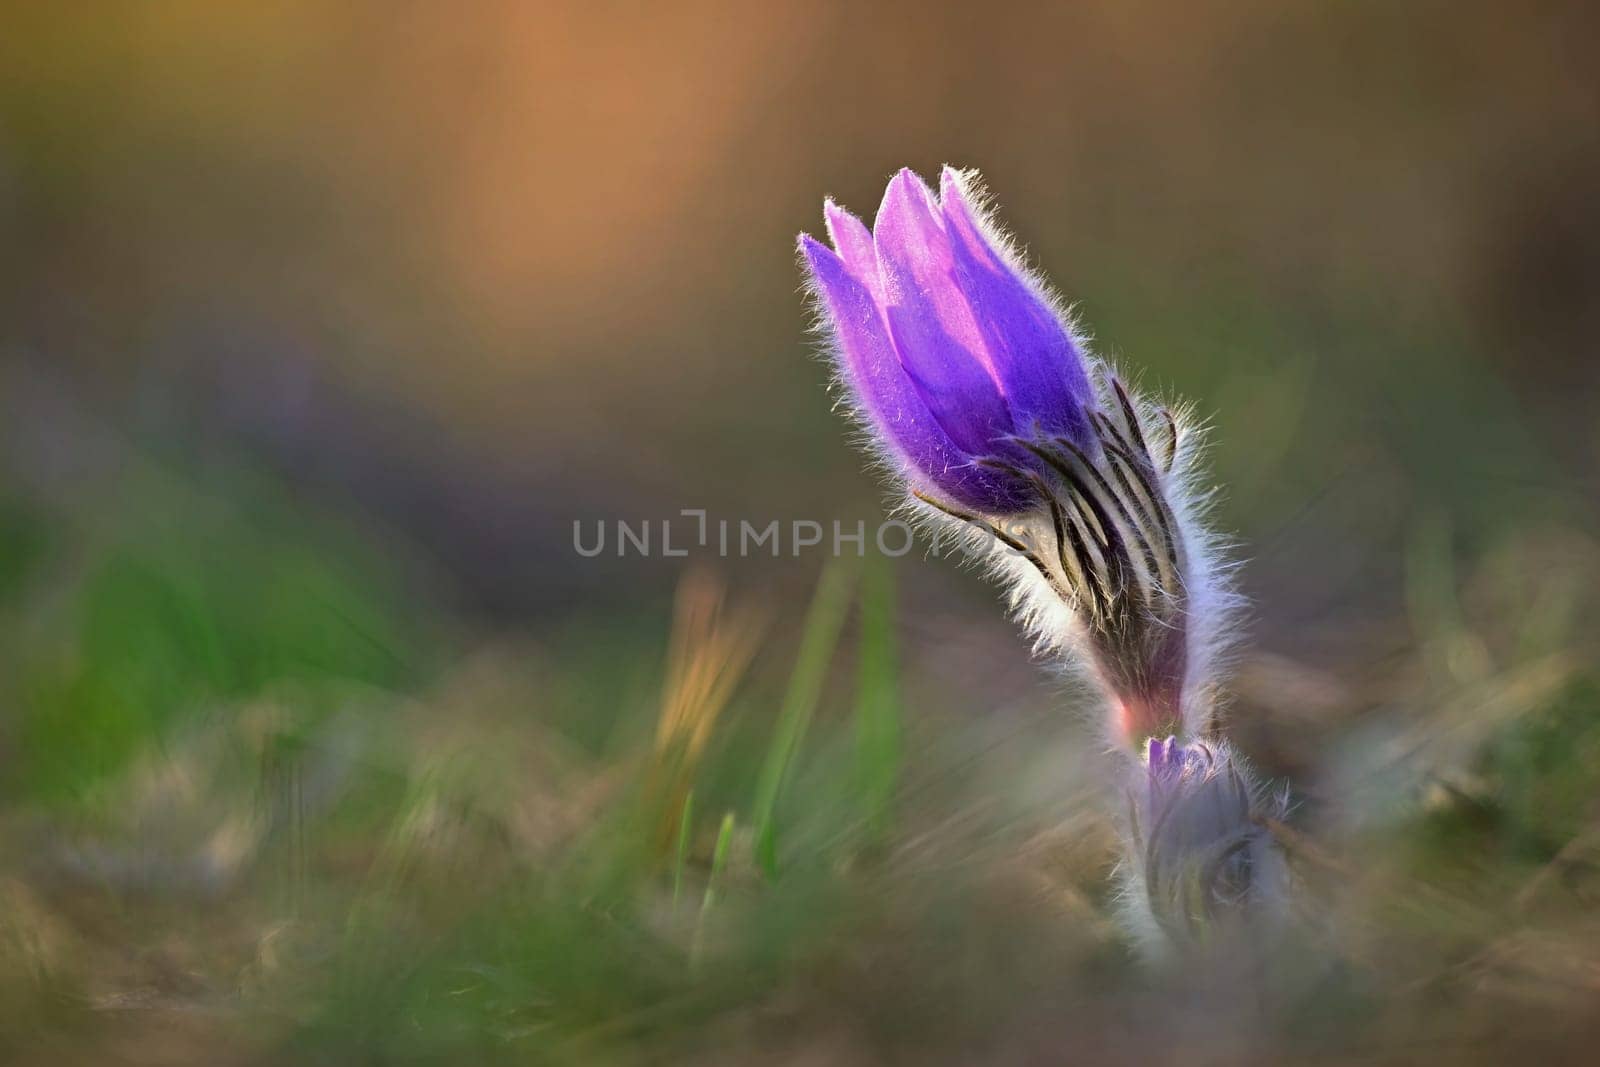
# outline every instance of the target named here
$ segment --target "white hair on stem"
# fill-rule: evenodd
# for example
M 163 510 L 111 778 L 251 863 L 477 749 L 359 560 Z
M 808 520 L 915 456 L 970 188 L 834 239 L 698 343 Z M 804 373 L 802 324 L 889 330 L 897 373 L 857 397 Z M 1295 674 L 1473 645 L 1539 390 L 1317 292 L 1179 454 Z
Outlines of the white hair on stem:
M 1178 547 L 1178 589 L 1168 591 L 1181 603 L 1185 658 L 1178 718 L 1185 736 L 1198 738 L 1219 734 L 1222 683 L 1237 643 L 1237 623 L 1245 604 L 1234 588 L 1235 565 L 1225 557 L 1229 544 L 1204 521 L 1215 502 L 1215 492 L 1201 490 L 1204 434 L 1187 407 L 1162 408 L 1130 392 L 1129 396 L 1144 427 L 1159 426 L 1170 414 L 1171 464 L 1154 468 L 1155 487 L 1171 510 Z M 1100 657 L 1085 617 L 1085 592 L 1053 557 L 1054 525 L 1046 503 L 1021 515 L 1005 517 L 981 515 L 943 504 L 931 493 L 923 494 L 913 482 L 909 499 L 902 498 L 902 511 L 915 518 L 932 537 L 952 538 L 1005 589 L 1008 606 L 1039 654 L 1054 656 L 1115 699 L 1118 695 L 1097 664 Z M 1103 384 L 1114 379 L 1096 360 L 1090 363 Z M 1006 543 L 1007 538 L 1031 549 L 1026 555 Z M 1104 406 L 1111 385 L 1105 384 L 1098 399 Z

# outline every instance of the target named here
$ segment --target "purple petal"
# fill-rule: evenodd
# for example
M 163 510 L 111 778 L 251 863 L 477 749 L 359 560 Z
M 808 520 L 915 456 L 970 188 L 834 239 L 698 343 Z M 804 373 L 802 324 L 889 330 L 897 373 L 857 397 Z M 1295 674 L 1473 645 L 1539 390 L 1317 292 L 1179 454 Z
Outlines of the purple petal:
M 1169 736 L 1164 740 L 1153 736 L 1148 739 L 1148 765 L 1152 776 L 1163 775 L 1174 769 L 1178 764 L 1177 758 L 1180 750 L 1175 737 Z
M 1093 439 L 1085 408 L 1094 406 L 1084 363 L 1064 325 L 1046 300 L 1009 263 L 988 232 L 960 173 L 946 166 L 941 177 L 942 212 L 957 279 L 970 308 L 973 320 L 1021 432 L 1029 432 L 1035 423 L 1045 432 L 1065 434 L 1083 444 Z
M 1029 500 L 1026 487 L 992 470 L 972 465 L 970 456 L 959 448 L 936 420 L 896 356 L 880 310 L 869 289 L 856 278 L 840 256 L 808 235 L 802 235 L 799 242 L 837 341 L 839 370 L 861 409 L 892 454 L 901 462 L 909 479 L 954 503 L 984 511 L 1004 513 L 1021 509 Z
M 831 243 L 852 276 L 866 287 L 880 307 L 883 301 L 882 286 L 880 278 L 876 251 L 871 232 L 860 220 L 828 199 L 824 204 L 824 215 Z
M 904 169 L 891 180 L 873 228 L 890 336 L 903 367 L 917 386 L 928 407 L 955 442 L 971 454 L 990 455 L 1000 450 L 1000 442 L 1014 432 L 1011 412 L 992 371 L 981 334 L 957 282 L 954 257 L 930 191 L 913 172 Z

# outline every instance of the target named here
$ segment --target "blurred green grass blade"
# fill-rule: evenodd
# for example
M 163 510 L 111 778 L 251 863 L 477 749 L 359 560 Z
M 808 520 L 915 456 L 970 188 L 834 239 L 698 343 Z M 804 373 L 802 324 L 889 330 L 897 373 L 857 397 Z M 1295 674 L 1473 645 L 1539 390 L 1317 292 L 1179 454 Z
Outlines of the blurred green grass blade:
M 707 911 L 714 905 L 716 889 L 727 863 L 736 820 L 733 812 L 726 812 L 720 826 L 714 849 L 711 867 L 702 904 L 702 912 Z
M 885 558 L 875 558 L 863 576 L 861 603 L 861 625 L 855 718 L 855 752 L 857 783 L 865 813 L 870 837 L 878 839 L 887 828 L 892 798 L 899 778 L 902 759 L 901 701 L 894 630 L 895 592 L 892 564 Z
M 675 909 L 678 904 L 681 894 L 682 885 L 692 833 L 694 802 L 694 791 L 690 790 L 686 793 L 681 812 L 674 859 L 672 901 Z
M 757 861 L 769 877 L 776 875 L 777 843 L 775 812 L 783 784 L 806 732 L 819 699 L 827 667 L 836 646 L 854 585 L 855 567 L 847 557 L 832 559 L 821 575 L 809 609 L 796 662 L 780 712 L 776 731 L 767 753 L 757 787 L 752 817 Z
M 717 888 L 728 861 L 736 822 L 734 813 L 730 811 L 724 814 L 714 848 L 711 866 L 690 944 L 689 963 L 691 970 L 697 969 L 703 954 L 704 927 L 708 917 L 716 902 Z
M 8 792 L 54 805 L 97 804 L 105 786 L 194 720 L 294 686 L 293 715 L 306 722 L 328 713 L 352 686 L 395 688 L 415 680 L 422 657 L 408 635 L 427 624 L 399 608 L 402 571 L 390 569 L 383 554 L 332 524 L 304 514 L 292 499 L 225 462 L 204 494 L 140 474 L 86 519 L 14 520 L 0 497 L 0 556 L 19 558 L 0 562 L 0 605 L 9 594 L 43 624 L 16 633 L 15 668 L 0 686 L 0 705 L 10 706 L 7 739 L 19 754 L 4 784 Z M 59 552 L 78 560 L 46 585 L 34 585 L 35 570 Z

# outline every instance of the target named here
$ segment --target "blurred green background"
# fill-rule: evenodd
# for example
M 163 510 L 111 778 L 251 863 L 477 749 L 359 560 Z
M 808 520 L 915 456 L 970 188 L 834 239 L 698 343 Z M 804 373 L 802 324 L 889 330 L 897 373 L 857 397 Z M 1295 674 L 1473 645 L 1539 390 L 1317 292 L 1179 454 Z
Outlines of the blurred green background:
M 0 1053 L 9 1062 L 1008 1063 L 1502 1060 L 1512 1054 L 1587 1062 L 1600 990 L 1600 670 L 1600 359 L 1600 89 L 1593 4 L 1151 3 L 997 5 L 177 3 L 14 6 L 0 44 Z M 883 502 L 826 393 L 793 258 L 794 234 L 819 229 L 824 194 L 870 217 L 890 172 L 980 167 L 1008 223 L 1110 356 L 1212 416 L 1219 524 L 1237 538 L 1253 610 L 1233 690 L 1234 734 L 1265 775 L 1295 784 L 1295 852 L 1307 915 L 1266 1001 L 1136 967 L 1114 921 L 1112 833 L 1081 696 L 1031 659 L 988 586 L 946 560 L 578 558 L 572 522 L 677 516 L 877 521 Z

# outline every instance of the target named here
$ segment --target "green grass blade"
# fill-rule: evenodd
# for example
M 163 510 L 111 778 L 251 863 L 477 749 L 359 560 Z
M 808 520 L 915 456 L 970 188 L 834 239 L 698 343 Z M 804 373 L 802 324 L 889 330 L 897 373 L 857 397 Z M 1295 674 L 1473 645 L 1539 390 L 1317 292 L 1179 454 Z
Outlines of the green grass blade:
M 795 667 L 782 705 L 777 726 L 758 781 L 752 817 L 757 862 L 769 877 L 775 876 L 777 865 L 777 837 L 775 814 L 779 796 L 820 697 L 822 685 L 848 609 L 856 570 L 847 556 L 831 561 L 823 571 L 809 608 Z
M 717 888 L 728 860 L 735 827 L 735 816 L 731 811 L 724 814 L 714 848 L 711 867 L 690 944 L 689 963 L 691 971 L 697 969 L 703 954 L 705 924 L 717 898 Z
M 713 852 L 712 862 L 702 903 L 702 913 L 708 911 L 714 904 L 717 885 L 726 866 L 735 825 L 735 815 L 731 812 L 726 812 L 723 818 Z
M 864 809 L 869 837 L 877 840 L 887 828 L 892 799 L 900 774 L 902 759 L 902 711 L 894 630 L 895 592 L 892 565 L 887 559 L 876 559 L 867 569 L 863 579 L 855 728 L 856 782 Z
M 691 789 L 685 796 L 681 813 L 674 859 L 672 901 L 675 909 L 678 904 L 681 893 L 682 885 L 692 833 L 694 794 Z

